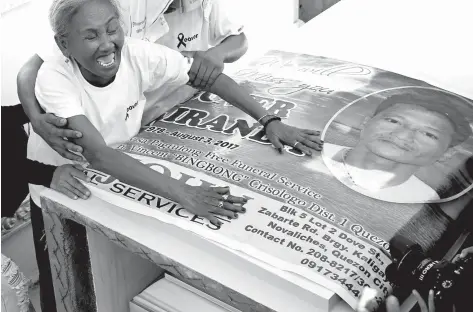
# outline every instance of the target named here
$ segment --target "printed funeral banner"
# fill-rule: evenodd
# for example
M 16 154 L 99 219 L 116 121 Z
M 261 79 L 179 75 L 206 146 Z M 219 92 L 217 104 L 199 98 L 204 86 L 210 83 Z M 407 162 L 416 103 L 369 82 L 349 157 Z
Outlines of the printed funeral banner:
M 374 68 L 321 57 L 272 51 L 234 74 L 234 78 L 251 93 L 255 100 L 271 114 L 279 116 L 289 125 L 320 131 L 325 144 L 322 152 L 309 157 L 290 147 L 281 156 L 268 142 L 260 125 L 242 112 L 214 95 L 202 93 L 170 111 L 129 142 L 116 147 L 159 172 L 192 185 L 230 186 L 232 195 L 248 197 L 247 212 L 234 221 L 221 217 L 224 224 L 218 229 L 203 218 L 190 214 L 178 204 L 161 197 L 129 186 L 102 173 L 90 170 L 98 195 L 118 206 L 174 224 L 233 249 L 246 253 L 276 267 L 298 274 L 328 287 L 354 307 L 364 286 L 378 290 L 378 304 L 393 290 L 384 271 L 389 263 L 389 239 L 400 233 L 420 244 L 425 251 L 435 247 L 447 227 L 461 212 L 472 188 L 473 138 L 473 104 L 470 100 L 444 90 L 437 89 L 423 82 Z

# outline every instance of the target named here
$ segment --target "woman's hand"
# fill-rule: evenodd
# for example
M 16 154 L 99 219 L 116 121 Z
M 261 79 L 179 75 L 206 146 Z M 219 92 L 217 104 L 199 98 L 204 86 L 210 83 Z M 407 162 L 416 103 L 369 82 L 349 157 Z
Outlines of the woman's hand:
M 413 294 L 416 298 L 418 302 L 420 309 L 421 312 L 435 312 L 434 299 L 434 294 L 433 290 L 430 290 L 429 293 L 428 302 L 428 306 L 425 302 L 419 293 L 415 290 L 413 290 Z M 391 296 L 387 298 L 386 303 L 386 308 L 387 312 L 400 312 L 400 306 L 398 301 L 396 297 L 392 296 Z
M 44 139 L 48 144 L 52 148 L 63 157 L 72 160 L 79 161 L 83 160 L 80 156 L 70 152 L 73 151 L 81 153 L 83 151 L 81 147 L 65 139 L 65 138 L 76 139 L 81 137 L 82 133 L 78 131 L 74 131 L 70 129 L 64 128 L 67 124 L 67 119 L 61 118 L 49 113 L 37 115 L 36 119 L 32 119 L 31 122 L 34 131 Z
M 206 90 L 208 91 L 210 87 L 221 73 L 223 72 L 224 66 L 224 56 L 220 54 L 214 49 L 210 49 L 206 51 L 200 51 L 190 52 L 193 56 L 194 60 L 189 73 L 189 81 L 193 87 L 202 90 Z M 189 53 L 182 53 L 185 55 L 189 55 Z
M 420 308 L 421 312 L 435 312 L 434 297 L 434 291 L 432 290 L 429 291 L 428 302 L 428 306 L 426 303 L 423 299 L 421 295 L 415 290 L 413 290 L 413 293 L 417 300 Z M 388 312 L 397 312 L 396 310 L 390 311 L 388 309 Z
M 458 262 L 458 261 L 467 257 L 467 255 L 472 254 L 473 254 L 473 246 L 471 247 L 470 247 L 463 249 L 461 253 L 455 256 L 455 258 L 453 260 L 454 263 Z
M 288 145 L 308 155 L 312 155 L 312 150 L 321 151 L 324 142 L 320 138 L 320 132 L 318 131 L 301 129 L 286 125 L 279 121 L 273 121 L 266 127 L 266 135 L 269 140 L 278 150 L 281 154 L 283 151 L 283 144 Z
M 83 172 L 83 168 L 78 165 L 62 165 L 57 168 L 54 172 L 50 187 L 55 190 L 60 192 L 66 195 L 72 199 L 76 199 L 80 198 L 85 199 L 89 198 L 90 192 L 78 179 L 89 182 L 90 178 Z
M 228 187 L 205 187 L 191 186 L 185 185 L 183 191 L 183 193 L 179 202 L 181 205 L 189 211 L 199 216 L 207 218 L 213 225 L 220 226 L 222 223 L 213 215 L 215 214 L 229 217 L 233 219 L 238 217 L 238 213 L 245 213 L 247 209 L 241 206 L 247 202 L 248 199 L 231 195 Z
M 399 302 L 397 298 L 393 296 L 389 296 L 386 300 L 386 311 L 389 312 L 400 312 L 400 306 Z
M 419 293 L 415 290 L 413 290 L 413 294 L 416 298 L 418 302 L 421 312 L 435 312 L 434 299 L 434 294 L 433 290 L 430 290 L 429 295 L 428 302 L 428 306 L 425 302 Z M 397 298 L 393 296 L 389 296 L 386 300 L 386 312 L 399 312 L 401 311 L 399 302 Z M 371 310 L 374 305 L 374 299 L 367 299 L 363 300 L 363 295 L 356 310 L 358 312 L 368 312 L 371 306 Z M 368 292 L 368 296 L 372 296 L 369 290 Z M 366 290 L 363 291 L 365 294 Z

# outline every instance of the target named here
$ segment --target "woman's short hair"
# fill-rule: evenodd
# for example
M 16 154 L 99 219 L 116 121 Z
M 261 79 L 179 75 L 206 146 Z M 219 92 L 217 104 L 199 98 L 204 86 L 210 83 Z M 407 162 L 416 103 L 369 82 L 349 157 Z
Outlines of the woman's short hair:
M 49 21 L 52 28 L 55 34 L 59 36 L 63 36 L 67 34 L 68 27 L 69 23 L 73 17 L 82 6 L 86 3 L 93 1 L 105 1 L 111 4 L 117 14 L 117 16 L 121 21 L 122 13 L 119 3 L 115 0 L 53 0 L 49 12 Z

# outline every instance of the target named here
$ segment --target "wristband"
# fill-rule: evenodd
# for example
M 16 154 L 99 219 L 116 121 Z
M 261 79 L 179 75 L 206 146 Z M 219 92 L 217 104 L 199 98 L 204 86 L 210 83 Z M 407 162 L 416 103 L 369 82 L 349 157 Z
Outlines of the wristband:
M 276 121 L 281 121 L 281 118 L 277 116 L 273 116 L 271 117 L 264 123 L 263 128 L 265 133 L 266 133 L 267 127 L 271 122 Z
M 271 115 L 269 114 L 267 114 L 261 117 L 256 121 L 259 123 L 261 123 L 262 120 L 267 117 Z

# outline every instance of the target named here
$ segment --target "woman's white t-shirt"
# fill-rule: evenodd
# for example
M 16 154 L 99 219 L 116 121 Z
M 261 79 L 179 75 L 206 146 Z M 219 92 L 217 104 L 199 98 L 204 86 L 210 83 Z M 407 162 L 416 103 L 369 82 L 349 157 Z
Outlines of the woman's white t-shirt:
M 175 11 L 163 15 L 169 27 L 169 31 L 158 38 L 155 42 L 166 46 L 172 49 L 180 51 L 205 51 L 214 46 L 218 45 L 229 36 L 241 34 L 243 30 L 243 25 L 232 21 L 228 13 L 225 9 L 226 8 L 219 0 L 204 2 L 202 6 L 196 9 L 186 12 Z
M 86 116 L 102 135 L 107 145 L 113 147 L 130 139 L 137 134 L 141 126 L 145 102 L 144 92 L 165 89 L 170 92 L 186 84 L 188 80 L 188 73 L 192 60 L 184 57 L 179 53 L 166 47 L 143 41 L 138 39 L 126 38 L 121 53 L 121 63 L 115 79 L 110 85 L 102 88 L 96 87 L 88 83 L 83 77 L 76 62 L 60 60 L 54 61 L 46 61 L 40 68 L 36 82 L 35 94 L 40 104 L 46 112 L 65 118 L 80 115 Z M 28 143 L 27 158 L 53 165 L 62 165 L 70 162 L 55 151 L 38 135 L 32 130 Z M 35 203 L 39 206 L 38 186 L 33 186 L 30 191 Z
M 124 23 L 124 29 L 128 36 L 165 45 L 174 50 L 185 51 L 207 50 L 209 48 L 218 44 L 230 35 L 240 34 L 243 30 L 243 24 L 234 22 L 228 13 L 228 7 L 220 0 L 184 0 L 183 4 L 186 9 L 185 13 L 178 10 L 168 14 L 163 14 L 173 0 L 164 0 L 160 1 L 148 0 L 119 0 L 122 11 Z M 185 38 L 190 38 L 195 35 L 198 35 L 186 45 L 181 44 L 178 49 L 179 41 L 177 38 L 181 32 Z

